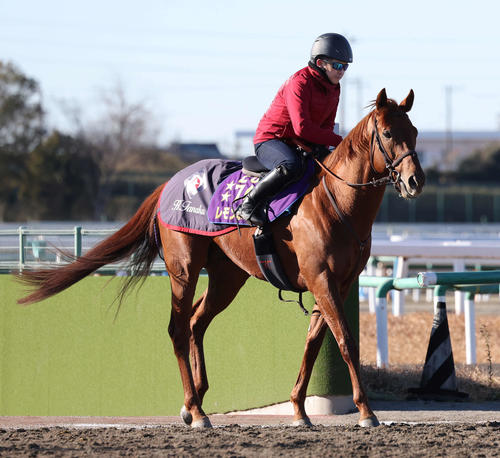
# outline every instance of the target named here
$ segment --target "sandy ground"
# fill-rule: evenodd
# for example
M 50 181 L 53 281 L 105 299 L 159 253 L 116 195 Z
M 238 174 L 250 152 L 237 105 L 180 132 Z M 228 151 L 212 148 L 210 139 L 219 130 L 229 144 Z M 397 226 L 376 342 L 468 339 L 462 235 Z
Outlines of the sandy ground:
M 424 456 L 498 456 L 500 444 L 500 403 L 488 404 L 461 404 L 426 402 L 399 403 L 375 402 L 373 406 L 383 423 L 380 427 L 367 429 L 356 426 L 357 414 L 312 417 L 314 426 L 310 428 L 288 426 L 291 418 L 280 416 L 261 416 L 257 417 L 220 415 L 212 415 L 213 429 L 195 430 L 181 424 L 179 418 L 165 417 L 128 418 L 102 417 L 46 417 L 0 418 L 0 456 L 168 456 L 214 456 L 227 457 L 286 456 Z
M 454 425 L 411 425 L 401 424 L 384 426 L 366 431 L 356 427 L 320 427 L 294 429 L 280 426 L 264 428 L 255 426 L 243 427 L 233 425 L 208 430 L 194 431 L 180 426 L 121 429 L 112 428 L 98 429 L 70 429 L 56 428 L 41 430 L 31 430 L 19 433 L 9 431 L 0 437 L 0 453 L 4 456 L 62 456 L 81 457 L 85 456 L 182 457 L 271 457 L 275 456 L 298 457 L 336 456 L 369 457 L 433 457 L 440 456 L 467 457 L 474 456 L 489 457 L 498 456 L 499 438 L 499 423 L 489 423 L 480 425 L 468 424 Z

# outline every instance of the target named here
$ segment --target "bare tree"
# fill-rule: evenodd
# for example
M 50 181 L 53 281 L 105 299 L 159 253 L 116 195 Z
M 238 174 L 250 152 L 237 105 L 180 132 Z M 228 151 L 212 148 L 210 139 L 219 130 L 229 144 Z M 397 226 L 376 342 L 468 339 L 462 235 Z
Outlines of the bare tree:
M 129 99 L 121 82 L 117 81 L 111 89 L 100 91 L 98 107 L 100 114 L 92 120 L 84 120 L 81 108 L 67 104 L 63 108 L 70 118 L 76 130 L 75 134 L 94 146 L 94 160 L 99 165 L 100 173 L 100 180 L 96 206 L 96 219 L 104 219 L 106 208 L 112 193 L 112 185 L 127 159 L 134 155 L 140 155 L 157 144 L 158 129 L 153 114 L 147 107 L 145 102 L 134 102 Z

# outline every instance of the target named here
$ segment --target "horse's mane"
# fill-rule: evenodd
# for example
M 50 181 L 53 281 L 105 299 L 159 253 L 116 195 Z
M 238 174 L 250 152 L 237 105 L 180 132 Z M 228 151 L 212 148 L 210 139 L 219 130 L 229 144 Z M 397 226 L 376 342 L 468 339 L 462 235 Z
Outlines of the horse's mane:
M 333 167 L 338 163 L 346 160 L 350 160 L 360 148 L 363 144 L 366 133 L 368 122 L 374 111 L 372 110 L 347 134 L 339 145 L 328 156 L 329 162 L 328 166 Z
M 366 147 L 365 142 L 368 123 L 375 111 L 376 105 L 376 100 L 372 100 L 365 108 L 372 108 L 369 113 L 359 121 L 357 125 L 348 133 L 339 145 L 329 156 L 333 162 L 329 166 L 333 166 L 339 162 L 350 159 L 356 152 Z M 398 103 L 392 99 L 387 99 L 387 103 L 386 107 L 387 113 L 390 113 L 399 107 Z

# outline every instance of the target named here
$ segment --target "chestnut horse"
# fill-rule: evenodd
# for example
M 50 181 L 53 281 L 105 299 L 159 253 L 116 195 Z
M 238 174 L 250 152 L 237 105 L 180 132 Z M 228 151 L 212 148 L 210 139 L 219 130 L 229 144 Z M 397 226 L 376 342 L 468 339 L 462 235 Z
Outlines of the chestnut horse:
M 346 137 L 338 147 L 321 161 L 308 191 L 294 214 L 279 218 L 270 225 L 278 254 L 290 282 L 298 290 L 308 290 L 314 295 L 315 303 L 299 375 L 291 396 L 294 412 L 294 425 L 310 425 L 304 406 L 308 381 L 327 327 L 332 331 L 349 370 L 353 391 L 353 400 L 360 413 L 359 425 L 376 426 L 379 422 L 370 407 L 360 377 L 358 348 L 346 321 L 343 305 L 351 285 L 361 272 L 370 255 L 372 227 L 382 200 L 386 183 L 392 183 L 403 198 L 416 198 L 421 193 L 425 178 L 415 151 L 417 132 L 407 115 L 413 104 L 413 90 L 399 105 L 387 96 L 384 88 L 378 95 L 372 109 Z M 212 319 L 230 304 L 249 276 L 264 279 L 256 260 L 252 236 L 256 229 L 247 227 L 220 236 L 210 237 L 175 231 L 162 226 L 159 230 L 166 268 L 171 284 L 171 317 L 168 329 L 178 361 L 184 392 L 184 404 L 181 411 L 182 420 L 194 427 L 210 427 L 211 423 L 202 408 L 203 398 L 208 388 L 203 349 L 204 334 Z M 155 234 L 154 222 L 161 186 L 146 200 L 127 224 L 74 262 L 57 268 L 22 272 L 19 278 L 37 289 L 18 303 L 31 303 L 56 294 L 108 263 L 131 257 L 134 276 L 129 277 L 121 294 L 136 280 L 148 274 L 159 249 Z M 197 280 L 202 267 L 208 272 L 209 284 L 202 296 L 193 303 Z

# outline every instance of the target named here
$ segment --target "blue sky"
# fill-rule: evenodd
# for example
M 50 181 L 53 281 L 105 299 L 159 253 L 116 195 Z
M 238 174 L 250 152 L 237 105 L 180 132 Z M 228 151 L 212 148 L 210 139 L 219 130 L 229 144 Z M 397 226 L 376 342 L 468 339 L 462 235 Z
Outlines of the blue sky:
M 24 73 L 39 81 L 52 124 L 63 128 L 65 120 L 60 108 L 60 100 L 79 104 L 89 118 L 95 112 L 102 91 L 121 83 L 130 101 L 142 101 L 155 114 L 163 141 L 216 141 L 225 149 L 230 148 L 235 130 L 253 130 L 282 82 L 307 62 L 312 42 L 322 32 L 339 32 L 351 39 L 355 61 L 347 71 L 343 86 L 341 111 L 336 118 L 350 128 L 367 112 L 363 109 L 384 86 L 389 96 L 401 101 L 412 87 L 417 95 L 411 117 L 418 130 L 443 130 L 447 127 L 445 86 L 451 86 L 451 123 L 455 130 L 495 130 L 500 124 L 500 30 L 498 23 L 500 9 L 498 1 L 369 1 L 253 1 L 145 0 L 88 0 L 81 2 L 54 0 L 0 0 L 0 59 L 14 62 Z

